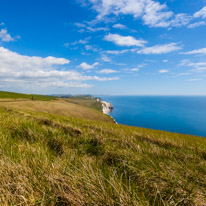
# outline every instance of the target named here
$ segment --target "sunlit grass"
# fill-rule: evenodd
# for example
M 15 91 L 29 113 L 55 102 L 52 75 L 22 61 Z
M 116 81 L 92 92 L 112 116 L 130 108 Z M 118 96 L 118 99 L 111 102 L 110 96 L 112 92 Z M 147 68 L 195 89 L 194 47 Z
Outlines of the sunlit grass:
M 0 192 L 0 199 L 1 205 L 74 205 L 78 206 L 89 205 L 205 205 L 206 199 L 206 139 L 197 137 L 132 127 L 97 121 L 79 119 L 52 114 L 29 111 L 1 108 L 0 113 Z
M 37 100 L 41 100 L 46 101 L 50 100 L 55 99 L 55 97 L 42 95 L 28 94 L 24 94 L 18 93 L 8 92 L 0 91 L 0 99 L 3 99 L 1 98 L 6 99 L 4 98 L 11 99 L 22 99 Z

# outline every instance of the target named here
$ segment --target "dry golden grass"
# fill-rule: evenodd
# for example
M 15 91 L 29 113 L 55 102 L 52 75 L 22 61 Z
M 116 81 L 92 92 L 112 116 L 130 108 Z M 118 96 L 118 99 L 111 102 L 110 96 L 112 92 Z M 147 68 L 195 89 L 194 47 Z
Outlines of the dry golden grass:
M 158 205 L 163 206 L 167 205 L 206 206 L 206 139 L 192 136 L 113 124 L 105 122 L 79 119 L 63 116 L 38 112 L 4 108 L 0 108 L 0 198 L 0 205 L 27 205 L 56 206 L 60 205 L 85 206 L 91 205 L 104 206 L 141 206 Z
M 82 119 L 96 120 L 110 122 L 114 122 L 109 116 L 102 114 L 102 112 L 96 110 L 91 108 L 86 107 L 76 103 L 72 103 L 68 101 L 65 99 L 57 99 L 49 101 L 44 101 L 34 100 L 36 101 L 21 99 L 16 100 L 10 99 L 0 99 L 0 106 L 2 106 L 8 108 L 13 108 L 21 110 L 35 111 L 49 113 L 61 115 L 70 117 L 74 117 Z M 81 100 L 83 105 L 85 101 L 86 105 L 91 106 L 90 100 L 85 100 Z M 91 99 L 92 103 L 94 102 Z
M 76 104 L 91 108 L 95 109 L 99 111 L 102 111 L 102 104 L 95 99 L 92 99 L 88 97 L 89 98 L 83 97 L 71 97 L 73 98 L 68 98 L 64 99 L 65 101 Z
M 206 138 L 185 135 L 114 124 L 111 118 L 92 108 L 100 109 L 95 100 L 71 99 L 58 99 L 47 101 L 19 99 L 25 95 L 13 94 L 13 99 L 5 99 L 11 93 L 0 93 L 5 98 L 0 100 L 0 205 L 17 205 L 66 206 L 88 206 L 92 205 L 99 206 L 180 206 L 206 206 Z M 45 96 L 36 96 L 43 100 Z

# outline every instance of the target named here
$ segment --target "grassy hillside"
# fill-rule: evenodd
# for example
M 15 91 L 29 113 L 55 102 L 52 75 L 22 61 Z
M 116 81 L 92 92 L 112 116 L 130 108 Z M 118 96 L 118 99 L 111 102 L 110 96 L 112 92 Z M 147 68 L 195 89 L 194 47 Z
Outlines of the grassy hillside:
M 206 139 L 198 137 L 132 127 L 98 121 L 86 120 L 42 112 L 23 110 L 19 107 L 11 108 L 3 106 L 0 110 L 0 199 L 1 205 L 72 205 L 76 206 L 95 205 L 109 206 L 116 205 L 191 205 L 206 206 Z
M 10 92 L 0 91 L 0 102 L 2 98 L 4 99 L 8 98 L 6 99 L 27 99 L 31 100 L 33 96 L 34 101 L 35 100 L 41 100 L 46 101 L 54 99 L 56 97 L 42 95 L 26 94 L 16 93 Z
M 101 112 L 91 108 L 86 107 L 76 104 L 69 102 L 63 99 L 55 99 L 57 100 L 47 101 L 37 101 L 39 100 L 33 101 L 17 101 L 13 102 L 13 101 L 8 102 L 0 101 L 0 106 L 8 108 L 14 108 L 20 110 L 33 111 L 49 113 L 56 114 L 64 116 L 73 117 L 84 119 L 95 120 L 110 122 L 115 122 L 109 116 L 105 115 Z
M 49 113 L 78 118 L 84 119 L 95 120 L 110 122 L 115 122 L 109 116 L 105 115 L 100 111 L 102 111 L 102 107 L 101 103 L 96 101 L 95 99 L 91 99 L 91 97 L 84 97 L 60 98 L 56 98 L 48 96 L 41 95 L 30 95 L 14 93 L 6 92 L 0 92 L 0 106 L 8 108 L 14 108 L 20 110 L 33 111 Z M 33 100 L 31 99 L 32 97 L 33 96 Z
M 97 110 L 101 112 L 102 110 L 102 106 L 100 102 L 96 102 L 98 101 L 95 99 L 91 99 L 91 97 L 72 97 L 70 98 L 66 98 L 65 101 L 76 104 L 91 108 Z

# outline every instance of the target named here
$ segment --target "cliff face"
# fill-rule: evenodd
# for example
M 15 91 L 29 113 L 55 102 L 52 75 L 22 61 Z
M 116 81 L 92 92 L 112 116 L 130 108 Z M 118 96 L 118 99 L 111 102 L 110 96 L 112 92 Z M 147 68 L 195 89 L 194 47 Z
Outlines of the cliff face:
M 109 114 L 113 109 L 113 105 L 110 103 L 103 101 L 102 100 L 102 104 L 103 110 L 102 110 L 104 114 Z

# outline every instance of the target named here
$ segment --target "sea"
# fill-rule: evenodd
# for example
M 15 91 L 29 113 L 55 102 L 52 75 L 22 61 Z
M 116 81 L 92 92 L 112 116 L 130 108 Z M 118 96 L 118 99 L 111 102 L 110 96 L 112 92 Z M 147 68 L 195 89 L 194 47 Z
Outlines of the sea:
M 206 137 L 206 96 L 101 96 L 102 100 L 113 104 L 114 108 L 109 114 L 111 116 L 115 119 L 117 123 L 127 125 L 140 127 L 153 129 L 185 134 L 195 135 L 199 136 Z

